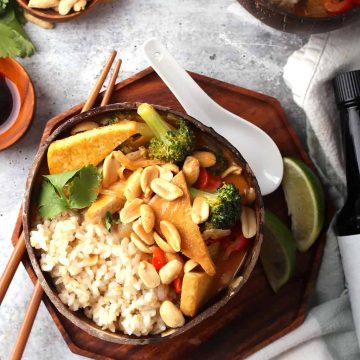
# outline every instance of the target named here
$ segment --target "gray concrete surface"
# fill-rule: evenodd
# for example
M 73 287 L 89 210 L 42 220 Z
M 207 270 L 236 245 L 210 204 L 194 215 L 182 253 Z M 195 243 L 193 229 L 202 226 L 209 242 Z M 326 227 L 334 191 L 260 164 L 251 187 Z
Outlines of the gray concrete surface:
M 288 56 L 305 42 L 305 38 L 275 31 L 261 24 L 245 12 L 235 0 L 114 0 L 113 2 L 101 5 L 88 16 L 73 22 L 59 25 L 53 30 L 44 30 L 31 24 L 26 25 L 26 29 L 36 46 L 38 52 L 32 57 L 22 61 L 33 80 L 37 95 L 37 112 L 30 130 L 17 144 L 0 153 L 0 269 L 2 273 L 12 249 L 10 238 L 21 201 L 26 177 L 36 151 L 42 130 L 48 119 L 85 99 L 110 51 L 116 48 L 123 59 L 121 78 L 125 78 L 148 66 L 141 53 L 141 45 L 146 39 L 155 36 L 161 39 L 179 62 L 187 69 L 274 96 L 280 100 L 289 118 L 304 140 L 304 116 L 292 101 L 291 96 L 282 79 L 282 70 Z M 8 359 L 33 288 L 21 264 L 0 310 L 0 360 Z M 79 357 L 71 353 L 44 306 L 41 305 L 23 358 L 27 360 L 44 359 L 75 359 Z

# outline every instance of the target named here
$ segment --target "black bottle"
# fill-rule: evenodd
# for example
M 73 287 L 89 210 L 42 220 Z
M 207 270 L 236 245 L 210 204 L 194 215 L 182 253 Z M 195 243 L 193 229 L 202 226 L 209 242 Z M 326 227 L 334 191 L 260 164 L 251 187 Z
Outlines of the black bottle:
M 343 146 L 346 169 L 347 191 L 347 198 L 344 206 L 339 213 L 336 222 L 336 229 L 340 253 L 346 281 L 346 285 L 348 289 L 357 339 L 360 345 L 360 274 L 359 270 L 360 258 L 360 70 L 341 74 L 334 79 L 334 88 L 337 103 L 341 113 L 342 142 Z
M 342 135 L 343 153 L 346 167 L 347 197 L 346 202 L 339 214 L 337 219 L 336 226 L 337 234 L 341 236 L 360 234 L 360 70 L 345 73 L 338 75 L 333 81 L 336 100 L 339 109 L 341 113 L 341 123 Z

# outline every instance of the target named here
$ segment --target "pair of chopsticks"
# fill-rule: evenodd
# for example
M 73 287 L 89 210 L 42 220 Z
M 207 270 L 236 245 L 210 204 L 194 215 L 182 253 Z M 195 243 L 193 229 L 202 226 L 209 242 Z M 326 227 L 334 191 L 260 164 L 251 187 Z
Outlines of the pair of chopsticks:
M 31 298 L 22 324 L 11 354 L 10 359 L 15 360 L 21 359 L 24 350 L 35 318 L 43 295 L 43 290 L 39 280 L 37 280 L 33 294 Z M 0 306 L 2 302 L 18 266 L 25 252 L 25 241 L 23 232 L 22 231 L 10 258 L 0 279 Z M 113 51 L 110 56 L 97 81 L 90 93 L 88 98 L 83 107 L 81 113 L 92 108 L 97 98 L 115 59 L 117 52 Z M 116 64 L 108 85 L 101 102 L 101 106 L 105 106 L 109 103 L 122 62 L 120 58 L 116 63 Z

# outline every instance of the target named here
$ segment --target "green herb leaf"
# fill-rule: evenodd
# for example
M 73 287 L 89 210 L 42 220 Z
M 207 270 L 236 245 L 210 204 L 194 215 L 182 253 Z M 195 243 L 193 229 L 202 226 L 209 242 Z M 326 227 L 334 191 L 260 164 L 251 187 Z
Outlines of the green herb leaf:
M 74 171 L 69 171 L 52 175 L 45 175 L 44 177 L 55 187 L 58 192 L 63 192 L 63 189 L 67 182 L 75 176 L 75 174 L 79 172 L 79 170 L 72 170 Z
M 39 199 L 39 210 L 42 217 L 47 218 L 52 218 L 59 214 L 63 211 L 68 207 L 67 201 L 60 197 L 57 193 L 55 189 L 52 184 L 47 181 L 44 181 L 41 188 Z
M 110 232 L 112 224 L 112 215 L 108 210 L 105 215 L 105 225 L 106 229 Z
M 92 202 L 95 201 L 98 195 L 97 193 L 97 189 L 100 183 L 100 177 L 97 168 L 91 165 L 88 165 L 79 170 L 78 174 L 74 177 L 69 189 L 70 199 L 69 197 L 70 207 L 74 209 L 81 209 L 91 205 Z
M 35 49 L 22 27 L 24 20 L 21 10 L 15 0 L 0 0 L 0 40 L 1 38 L 0 47 L 0 57 L 21 57 L 30 56 L 34 53 Z

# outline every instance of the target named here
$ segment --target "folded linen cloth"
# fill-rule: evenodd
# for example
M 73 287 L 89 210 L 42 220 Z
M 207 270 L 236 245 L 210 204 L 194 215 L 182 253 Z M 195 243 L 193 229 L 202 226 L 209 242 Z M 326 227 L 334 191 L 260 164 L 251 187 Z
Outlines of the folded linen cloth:
M 284 80 L 293 93 L 294 101 L 305 110 L 307 121 L 307 139 L 309 152 L 321 176 L 337 207 L 343 203 L 345 179 L 341 156 L 339 136 L 340 132 L 339 115 L 335 102 L 331 81 L 338 72 L 360 69 L 360 22 L 339 30 L 325 34 L 311 36 L 309 42 L 301 49 L 290 56 L 284 70 Z M 343 266 L 346 271 L 346 280 L 357 287 L 360 282 L 360 244 L 355 243 L 349 244 L 341 243 L 342 258 L 341 258 L 337 239 L 331 226 L 328 232 L 327 242 L 311 309 L 303 325 L 292 332 L 249 357 L 250 360 L 281 359 L 314 359 L 318 360 L 341 359 L 360 359 L 360 353 L 354 325 L 354 319 L 360 342 L 360 302 L 355 302 L 354 296 L 348 295 L 347 284 L 344 280 Z M 359 257 L 354 262 L 354 255 Z

